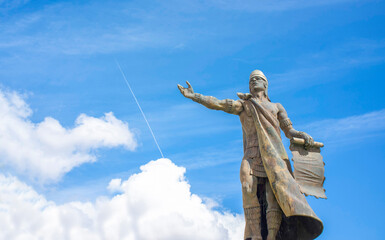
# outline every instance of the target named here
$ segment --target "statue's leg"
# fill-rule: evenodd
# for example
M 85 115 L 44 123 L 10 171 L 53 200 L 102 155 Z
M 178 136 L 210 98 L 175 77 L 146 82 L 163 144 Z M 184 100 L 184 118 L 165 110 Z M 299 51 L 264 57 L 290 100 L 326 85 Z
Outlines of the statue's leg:
M 258 180 L 255 176 L 251 175 L 250 166 L 248 160 L 243 160 L 241 166 L 241 170 L 240 175 L 242 186 L 243 204 L 246 224 L 245 228 L 244 239 L 262 240 L 261 233 L 261 227 L 260 223 L 261 215 L 261 210 L 257 195 L 257 190 Z
M 277 201 L 270 185 L 269 181 L 266 181 L 266 186 L 265 184 L 266 192 L 266 198 L 268 206 L 267 207 L 266 216 L 268 229 L 268 233 L 267 240 L 276 240 L 276 237 L 281 224 L 282 218 L 282 211 Z

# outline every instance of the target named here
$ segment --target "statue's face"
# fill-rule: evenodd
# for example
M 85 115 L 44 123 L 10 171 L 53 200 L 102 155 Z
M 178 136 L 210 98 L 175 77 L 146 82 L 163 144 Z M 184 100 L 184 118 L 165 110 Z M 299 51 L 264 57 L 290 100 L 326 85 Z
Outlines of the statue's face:
M 253 92 L 262 91 L 266 90 L 267 86 L 267 81 L 263 78 L 259 76 L 252 76 L 250 79 L 249 84 L 250 92 L 255 91 Z

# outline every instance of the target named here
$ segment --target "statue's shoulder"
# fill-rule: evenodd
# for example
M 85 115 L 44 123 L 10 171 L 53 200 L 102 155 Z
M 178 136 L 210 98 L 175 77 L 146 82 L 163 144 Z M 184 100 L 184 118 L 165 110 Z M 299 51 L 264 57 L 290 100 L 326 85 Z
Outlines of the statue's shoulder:
M 252 96 L 250 93 L 237 93 L 237 95 L 240 99 L 236 101 L 240 101 L 242 104 L 245 111 L 244 111 L 247 115 L 247 116 L 251 117 L 251 111 L 248 103 Z
M 237 93 L 237 95 L 240 99 L 244 101 L 248 100 L 253 96 L 249 93 Z
M 279 110 L 282 109 L 283 109 L 283 108 L 282 104 L 277 102 L 278 103 L 274 103 L 274 104 Z

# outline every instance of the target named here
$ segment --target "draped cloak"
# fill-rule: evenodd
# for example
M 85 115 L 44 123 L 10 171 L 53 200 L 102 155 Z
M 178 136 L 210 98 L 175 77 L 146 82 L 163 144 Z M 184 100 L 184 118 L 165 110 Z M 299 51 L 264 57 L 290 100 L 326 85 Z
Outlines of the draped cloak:
M 322 221 L 318 218 L 309 205 L 305 197 L 301 192 L 299 186 L 288 169 L 286 163 L 289 159 L 282 142 L 280 135 L 279 120 L 270 112 L 265 109 L 261 104 L 257 103 L 253 98 L 244 102 L 249 105 L 258 136 L 259 148 L 263 164 L 268 179 L 275 196 L 285 216 L 282 222 L 280 231 L 281 239 L 290 240 L 307 240 L 314 239 L 322 233 L 323 229 Z

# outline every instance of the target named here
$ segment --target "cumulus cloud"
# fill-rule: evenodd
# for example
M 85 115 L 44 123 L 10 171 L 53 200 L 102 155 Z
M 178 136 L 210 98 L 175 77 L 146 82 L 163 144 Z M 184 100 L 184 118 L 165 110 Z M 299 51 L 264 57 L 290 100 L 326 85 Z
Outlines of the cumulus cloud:
M 130 150 L 134 150 L 137 145 L 134 135 L 130 130 L 127 123 L 123 122 L 115 117 L 112 113 L 106 113 L 103 117 L 97 118 L 81 114 L 75 121 L 75 126 L 72 128 L 66 128 L 61 125 L 58 120 L 51 117 L 46 117 L 41 123 L 34 123 L 28 118 L 32 115 L 32 111 L 21 95 L 16 92 L 0 91 L 0 163 L 34 179 L 44 182 L 47 181 L 55 181 L 75 167 L 87 162 L 92 162 L 96 160 L 93 150 L 103 147 L 108 148 L 122 146 Z
M 131 176 L 126 180 L 112 179 L 109 188 L 120 193 L 110 198 L 106 197 L 99 197 L 93 202 L 71 202 L 59 205 L 47 200 L 32 188 L 19 180 L 15 177 L 0 175 L 0 221 L 2 225 L 2 231 L 0 231 L 0 239 L 27 239 L 31 240 L 36 239 L 42 240 L 49 239 L 74 239 L 143 240 L 153 240 L 164 239 L 171 240 L 190 239 L 211 240 L 242 239 L 244 222 L 241 216 L 212 209 L 211 204 L 207 204 L 198 196 L 190 192 L 190 186 L 184 177 L 185 169 L 174 164 L 168 159 L 160 159 L 148 163 L 140 168 L 141 172 Z

